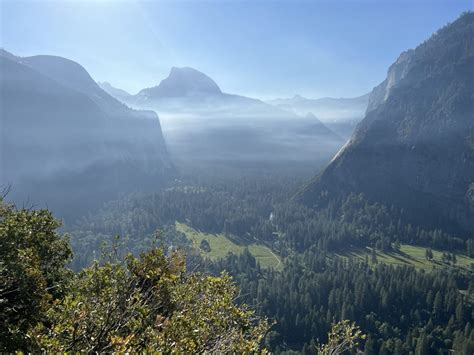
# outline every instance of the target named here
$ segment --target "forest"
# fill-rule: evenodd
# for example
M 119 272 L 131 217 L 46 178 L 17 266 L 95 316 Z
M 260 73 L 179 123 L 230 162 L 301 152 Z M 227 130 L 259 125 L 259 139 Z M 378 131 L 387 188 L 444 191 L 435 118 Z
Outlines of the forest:
M 57 233 L 60 222 L 47 210 L 19 209 L 0 200 L 0 339 L 0 349 L 5 352 L 81 352 L 94 353 L 139 351 L 173 353 L 249 353 L 266 351 L 263 340 L 272 324 L 267 317 L 256 314 L 255 308 L 239 302 L 240 292 L 228 272 L 222 270 L 215 277 L 207 272 L 186 271 L 186 255 L 178 250 L 168 251 L 162 246 L 154 246 L 136 256 L 122 248 L 118 241 L 103 249 L 102 255 L 77 273 L 67 267 L 73 255 L 68 237 Z M 313 350 L 325 354 L 356 350 L 365 336 L 356 324 L 345 320 L 331 324 L 326 344 L 315 344 Z
M 137 254 L 157 243 L 171 250 L 182 250 L 187 256 L 187 268 L 215 275 L 227 271 L 239 285 L 239 303 L 250 305 L 257 314 L 274 322 L 261 344 L 274 353 L 313 352 L 319 342 L 325 341 L 332 324 L 341 320 L 354 321 L 367 336 L 360 347 L 366 354 L 435 354 L 452 349 L 461 354 L 471 354 L 474 348 L 474 332 L 470 332 L 473 316 L 474 278 L 473 239 L 458 235 L 451 235 L 440 230 L 426 230 L 414 227 L 405 221 L 403 211 L 377 204 L 371 204 L 361 195 L 352 195 L 343 201 L 334 201 L 325 209 L 317 211 L 294 203 L 292 197 L 300 185 L 299 179 L 280 171 L 268 174 L 234 170 L 225 179 L 223 173 L 193 170 L 189 174 L 183 173 L 181 179 L 162 191 L 147 195 L 135 194 L 108 204 L 97 213 L 65 227 L 77 252 L 71 266 L 79 270 L 93 260 L 102 243 L 114 243 L 116 236 L 121 236 L 120 244 Z M 176 228 L 176 220 L 200 231 L 206 231 L 211 236 L 224 236 L 245 249 L 239 254 L 222 252 L 223 258 L 209 258 L 209 245 L 194 246 L 189 237 Z M 253 243 L 258 243 L 271 249 L 282 262 L 277 268 L 261 267 L 259 259 L 248 250 Z M 402 245 L 418 246 L 423 252 L 424 264 L 419 263 L 404 253 Z M 387 255 L 407 262 L 393 264 L 384 259 Z M 433 257 L 433 250 L 440 252 L 439 260 Z M 301 180 L 305 179 L 305 172 L 301 170 Z

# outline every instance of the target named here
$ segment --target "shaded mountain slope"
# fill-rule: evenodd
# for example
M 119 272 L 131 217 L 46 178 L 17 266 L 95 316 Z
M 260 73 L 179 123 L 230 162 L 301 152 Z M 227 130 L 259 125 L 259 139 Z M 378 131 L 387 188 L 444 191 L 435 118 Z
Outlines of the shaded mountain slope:
M 330 129 L 317 118 L 313 113 L 309 112 L 309 113 L 305 115 L 305 119 L 309 122 L 313 123 L 304 126 L 300 133 L 308 135 L 312 135 L 315 134 L 326 137 L 328 140 L 333 139 L 337 141 L 343 142 L 345 138 L 343 138 L 334 132 Z
M 277 99 L 266 101 L 268 103 L 284 110 L 303 116 L 311 113 L 317 116 L 326 126 L 346 139 L 350 137 L 353 132 L 355 127 L 363 118 L 368 104 L 369 94 L 353 98 L 327 98 L 311 99 L 296 95 L 292 98 L 282 99 Z
M 17 58 L 20 63 L 30 67 L 35 70 L 56 81 L 60 84 L 66 87 L 87 95 L 92 100 L 107 114 L 116 117 L 129 117 L 133 116 L 140 117 L 150 117 L 150 112 L 132 110 L 114 97 L 109 94 L 98 85 L 81 65 L 71 60 L 62 57 L 46 55 L 38 55 L 36 56 Z
M 474 175 L 474 13 L 467 13 L 451 24 L 442 29 L 414 50 L 404 52 L 388 71 L 387 79 L 371 93 L 366 117 L 358 126 L 352 138 L 335 157 L 325 170 L 310 183 L 296 198 L 305 204 L 316 207 L 325 206 L 329 200 L 343 197 L 351 193 L 363 193 L 368 199 L 401 208 L 409 220 L 425 226 L 442 228 L 459 233 L 472 232 L 474 228 L 474 207 L 470 193 Z
M 158 118 L 155 113 L 135 111 L 122 104 L 99 88 L 86 71 L 78 64 L 63 58 L 46 56 L 20 58 L 3 51 L 0 56 L 1 140 L 0 163 L 0 185 L 12 185 L 12 197 L 20 202 L 30 198 L 53 207 L 70 203 L 73 196 L 86 203 L 89 199 L 98 202 L 103 198 L 111 198 L 118 193 L 146 185 L 152 186 L 174 171 L 165 146 Z
M 122 102 L 126 102 L 132 95 L 126 91 L 121 89 L 116 88 L 113 86 L 108 82 L 98 82 L 97 84 L 99 85 L 101 89 L 108 93 L 111 96 Z

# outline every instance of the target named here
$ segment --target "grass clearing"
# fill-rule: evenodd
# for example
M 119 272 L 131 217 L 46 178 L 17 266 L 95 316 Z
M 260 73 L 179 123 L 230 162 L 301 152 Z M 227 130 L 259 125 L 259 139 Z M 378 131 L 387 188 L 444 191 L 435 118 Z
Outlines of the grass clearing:
M 431 261 L 427 260 L 425 256 L 426 248 L 424 247 L 402 244 L 398 252 L 393 251 L 385 253 L 378 250 L 376 252 L 378 262 L 394 265 L 411 265 L 420 269 L 431 270 L 435 268 L 456 267 L 468 271 L 472 270 L 470 265 L 474 263 L 474 258 L 470 258 L 464 255 L 456 254 L 457 262 L 455 265 L 442 262 L 442 257 L 443 251 L 436 250 L 432 250 L 433 254 L 433 258 Z M 363 259 L 367 256 L 370 260 L 372 248 L 367 247 L 364 249 L 356 249 L 342 254 L 342 256 Z
M 192 242 L 194 247 L 201 252 L 202 255 L 214 260 L 225 257 L 228 253 L 239 254 L 243 252 L 246 246 L 250 252 L 256 259 L 262 267 L 267 268 L 272 267 L 278 270 L 281 266 L 280 258 L 276 255 L 266 246 L 259 244 L 253 243 L 246 245 L 239 245 L 222 234 L 210 234 L 199 231 L 191 227 L 184 223 L 176 222 L 175 226 L 177 231 L 182 233 Z M 210 248 L 209 252 L 203 251 L 200 247 L 202 240 L 206 240 L 209 244 Z
M 184 223 L 176 222 L 176 230 L 183 233 L 192 242 L 194 247 L 204 256 L 214 260 L 225 257 L 228 253 L 239 254 L 247 247 L 262 267 L 267 268 L 272 267 L 276 269 L 281 269 L 282 265 L 280 258 L 264 245 L 253 243 L 245 245 L 238 244 L 222 234 L 211 234 L 199 231 L 191 227 Z M 433 257 L 431 261 L 427 260 L 425 256 L 426 248 L 424 247 L 402 244 L 399 251 L 383 252 L 376 250 L 377 262 L 393 265 L 410 265 L 419 269 L 430 270 L 438 268 L 454 267 L 462 269 L 466 271 L 471 271 L 471 264 L 474 264 L 474 258 L 470 258 L 464 255 L 456 254 L 457 262 L 455 265 L 442 262 L 442 251 L 432 249 Z M 339 254 L 339 256 L 356 258 L 362 260 L 367 256 L 370 262 L 372 248 L 366 247 L 367 248 L 355 249 Z M 210 248 L 209 252 L 203 251 L 200 246 L 202 240 L 206 240 L 209 244 Z

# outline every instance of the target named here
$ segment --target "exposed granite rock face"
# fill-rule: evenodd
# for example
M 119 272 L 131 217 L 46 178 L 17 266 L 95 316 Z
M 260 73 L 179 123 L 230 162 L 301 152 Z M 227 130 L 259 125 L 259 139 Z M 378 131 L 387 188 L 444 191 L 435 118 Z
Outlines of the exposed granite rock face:
M 163 98 L 193 96 L 196 95 L 211 94 L 218 95 L 222 93 L 217 84 L 208 76 L 192 68 L 185 67 L 181 68 L 173 67 L 170 71 L 169 76 L 165 79 L 161 81 L 159 85 L 148 89 L 144 89 L 138 93 L 137 98 L 139 100 L 150 100 Z
M 311 182 L 296 198 L 310 206 L 323 206 L 331 199 L 353 193 L 364 193 L 370 200 L 401 207 L 413 222 L 430 227 L 439 227 L 455 232 L 474 231 L 474 217 L 472 185 L 474 181 L 474 13 L 467 13 L 440 31 L 415 49 L 403 53 L 389 69 L 387 79 L 373 90 L 365 118 L 358 126 L 349 143 L 345 145 L 324 171 Z
M 367 112 L 371 111 L 376 108 L 380 105 L 387 100 L 391 91 L 398 83 L 404 79 L 411 68 L 414 61 L 412 60 L 414 51 L 409 49 L 408 51 L 402 52 L 396 62 L 391 65 L 388 71 L 387 78 L 372 91 L 369 97 Z

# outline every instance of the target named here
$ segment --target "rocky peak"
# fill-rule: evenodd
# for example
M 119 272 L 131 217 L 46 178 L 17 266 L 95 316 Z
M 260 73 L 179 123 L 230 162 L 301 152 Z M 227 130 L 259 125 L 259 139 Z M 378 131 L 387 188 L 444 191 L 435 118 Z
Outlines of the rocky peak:
M 174 97 L 182 97 L 215 94 L 222 94 L 222 92 L 217 84 L 207 75 L 192 68 L 186 67 L 181 68 L 173 67 L 170 71 L 169 75 L 166 79 L 162 80 L 158 86 L 151 88 L 142 90 L 139 95 L 144 95 L 155 98 Z
M 472 200 L 472 184 L 474 180 L 474 124 L 472 113 L 474 109 L 474 83 L 472 79 L 474 64 L 474 13 L 467 13 L 451 24 L 446 26 L 416 48 L 403 53 L 389 69 L 386 79 L 371 92 L 366 116 L 359 124 L 351 139 L 319 176 L 315 178 L 299 196 L 301 201 L 311 206 L 321 206 L 333 199 L 337 199 L 352 193 L 362 193 L 370 200 L 403 209 L 412 222 L 431 228 L 444 228 L 454 233 L 473 232 L 473 212 L 469 207 Z

